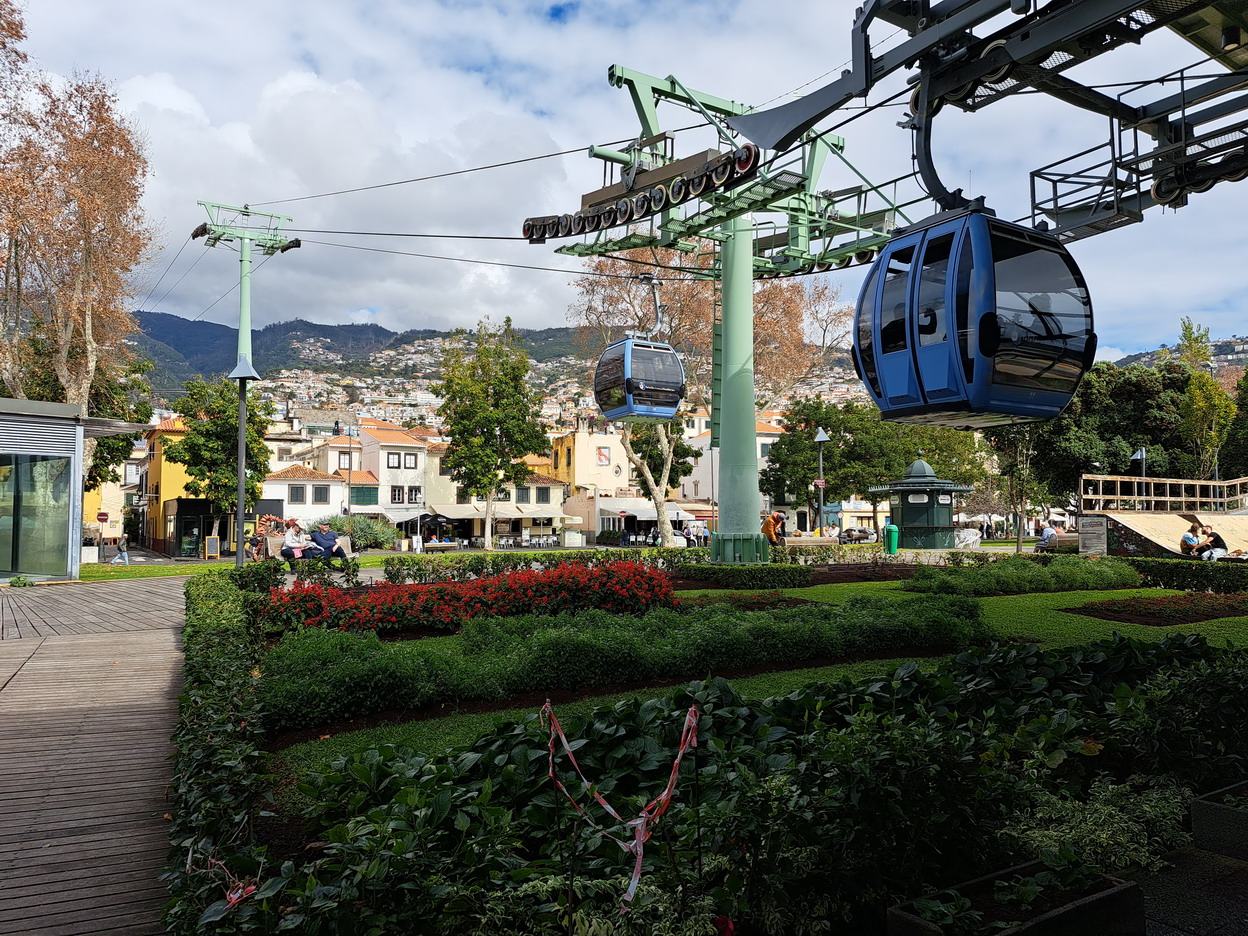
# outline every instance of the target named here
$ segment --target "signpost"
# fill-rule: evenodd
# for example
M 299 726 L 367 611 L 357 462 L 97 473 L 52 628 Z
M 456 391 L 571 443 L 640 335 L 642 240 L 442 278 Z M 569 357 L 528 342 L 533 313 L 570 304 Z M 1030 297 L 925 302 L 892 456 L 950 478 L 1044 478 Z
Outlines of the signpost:
M 102 524 L 108 522 L 109 518 L 109 513 L 100 510 L 96 517 L 97 522 Z

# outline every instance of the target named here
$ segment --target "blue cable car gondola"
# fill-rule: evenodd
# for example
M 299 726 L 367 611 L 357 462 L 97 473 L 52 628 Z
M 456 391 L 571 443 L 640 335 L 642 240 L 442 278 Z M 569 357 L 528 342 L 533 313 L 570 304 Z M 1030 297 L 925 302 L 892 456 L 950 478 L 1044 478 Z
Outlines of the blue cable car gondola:
M 978 205 L 965 210 L 945 212 L 896 233 L 881 251 L 866 280 L 858 301 L 854 333 L 854 361 L 859 374 L 885 419 L 964 429 L 978 429 L 1056 417 L 1070 400 L 1094 358 L 1096 345 L 1090 300 L 1083 277 L 1068 252 L 1055 237 L 999 219 Z
M 610 345 L 603 354 L 595 371 L 594 390 L 597 403 L 607 420 L 642 423 L 663 423 L 674 418 L 685 394 L 685 372 L 680 358 L 670 345 L 637 338 L 626 338 Z

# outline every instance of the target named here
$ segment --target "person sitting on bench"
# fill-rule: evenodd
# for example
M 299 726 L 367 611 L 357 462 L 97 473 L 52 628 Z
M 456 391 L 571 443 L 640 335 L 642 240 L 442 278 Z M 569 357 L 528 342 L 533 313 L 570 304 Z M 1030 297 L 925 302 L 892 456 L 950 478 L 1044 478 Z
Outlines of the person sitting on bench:
M 1058 534 L 1065 531 L 1060 526 L 1056 527 L 1052 525 L 1048 525 L 1043 530 L 1040 541 L 1036 545 L 1036 551 L 1056 551 L 1058 540 Z
M 301 559 L 316 558 L 320 555 L 320 551 L 303 531 L 298 521 L 293 521 L 287 530 L 281 554 L 282 558 L 289 561 Z
M 344 549 L 338 542 L 339 534 L 332 530 L 327 522 L 320 522 L 318 530 L 311 533 L 311 540 L 320 551 L 321 556 L 331 563 L 334 557 L 340 558 L 344 566 L 348 558 Z

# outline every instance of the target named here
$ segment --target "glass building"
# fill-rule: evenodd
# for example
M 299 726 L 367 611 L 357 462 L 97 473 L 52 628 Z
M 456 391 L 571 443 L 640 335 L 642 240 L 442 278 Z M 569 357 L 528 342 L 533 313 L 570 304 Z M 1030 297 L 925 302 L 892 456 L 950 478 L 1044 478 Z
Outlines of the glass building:
M 0 582 L 19 574 L 37 581 L 78 577 L 82 515 L 84 420 L 79 406 L 23 400 L 0 399 Z

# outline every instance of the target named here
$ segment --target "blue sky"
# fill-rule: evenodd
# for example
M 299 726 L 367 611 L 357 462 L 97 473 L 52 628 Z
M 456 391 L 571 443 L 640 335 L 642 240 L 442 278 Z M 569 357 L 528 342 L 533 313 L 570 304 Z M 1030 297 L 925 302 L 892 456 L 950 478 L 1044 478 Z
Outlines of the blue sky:
M 147 138 L 152 171 L 145 204 L 161 232 L 159 250 L 137 292 L 149 307 L 191 318 L 200 314 L 238 278 L 236 256 L 185 242 L 203 215 L 195 200 L 253 204 L 435 174 L 565 150 L 572 155 L 435 181 L 270 206 L 295 218 L 295 228 L 515 236 L 525 216 L 574 210 L 581 194 L 601 185 L 601 164 L 584 156 L 583 148 L 636 135 L 636 122 L 627 93 L 607 86 L 606 71 L 613 62 L 656 75 L 676 74 L 687 86 L 746 103 L 789 100 L 792 89 L 812 90 L 839 73 L 847 58 L 853 4 L 776 0 L 763 21 L 755 4 L 711 2 L 399 2 L 348 4 L 326 0 L 278 0 L 250 5 L 41 0 L 27 11 L 28 51 L 49 72 L 98 71 L 116 82 L 124 107 Z M 572 275 L 364 252 L 309 243 L 258 268 L 252 298 L 256 325 L 298 316 L 320 321 L 374 321 L 395 329 L 470 326 L 486 315 L 531 327 L 565 324 Z M 1180 317 L 1188 314 L 1219 338 L 1245 331 L 1242 218 L 1248 203 L 1248 183 L 1221 184 L 1180 211 L 1150 210 L 1144 222 L 1082 242 L 1072 248 L 1092 291 L 1102 345 L 1108 357 L 1175 341 Z M 971 116 L 947 108 L 935 125 L 936 158 L 948 183 L 988 197 L 1003 217 L 1020 217 L 1028 208 L 1028 171 L 1105 141 L 1105 121 L 1036 95 L 1008 99 Z M 308 234 L 310 240 L 577 271 L 577 262 L 523 242 L 365 238 Z M 909 171 L 910 135 L 896 126 L 900 110 L 887 107 L 846 127 L 847 158 L 874 180 Z M 1146 79 L 1194 61 L 1198 54 L 1175 37 L 1162 35 L 1082 68 L 1075 76 L 1092 83 Z M 680 134 L 678 156 L 715 144 L 709 135 Z M 233 298 L 218 303 L 204 318 L 231 321 Z M 861 276 L 849 270 L 839 276 L 846 297 L 855 295 Z M 821 181 L 829 189 L 854 182 L 843 168 Z M 899 41 L 886 26 L 872 35 L 879 48 Z M 694 122 L 686 112 L 669 110 L 670 126 Z M 904 87 L 898 75 L 872 101 Z

